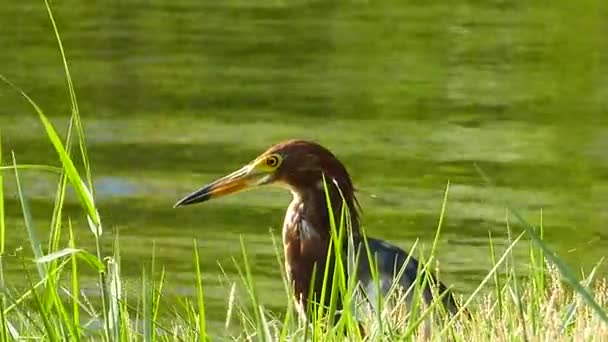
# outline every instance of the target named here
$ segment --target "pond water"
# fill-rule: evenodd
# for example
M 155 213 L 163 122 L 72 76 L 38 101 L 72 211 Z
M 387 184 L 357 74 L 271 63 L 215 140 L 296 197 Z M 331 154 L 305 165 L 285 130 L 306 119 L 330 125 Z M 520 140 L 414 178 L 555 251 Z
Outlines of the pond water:
M 165 267 L 168 293 L 181 295 L 194 293 L 193 239 L 199 243 L 207 300 L 212 321 L 222 325 L 230 284 L 223 281 L 220 264 L 231 279 L 237 277 L 232 258 L 240 259 L 239 236 L 243 237 L 263 303 L 280 311 L 285 305 L 278 263 L 270 236 L 278 237 L 290 194 L 275 188 L 244 193 L 185 208 L 172 209 L 177 199 L 206 183 L 236 169 L 274 143 L 293 137 L 316 140 L 333 151 L 349 170 L 358 189 L 366 232 L 408 249 L 417 241 L 427 252 L 434 238 L 446 184 L 450 182 L 446 215 L 439 244 L 440 277 L 460 293 L 470 294 L 491 267 L 488 237 L 490 232 L 501 251 L 507 244 L 506 202 L 519 210 L 530 223 L 540 224 L 541 212 L 547 242 L 576 271 L 589 271 L 608 251 L 608 39 L 608 7 L 597 1 L 548 3 L 517 1 L 468 1 L 444 3 L 405 1 L 327 3 L 323 1 L 254 1 L 90 2 L 70 0 L 52 3 L 69 61 L 84 124 L 95 184 L 95 193 L 105 229 L 104 250 L 110 252 L 113 233 L 119 232 L 124 276 L 135 284 L 154 253 L 157 267 Z M 63 134 L 68 123 L 69 99 L 60 57 L 44 5 L 38 1 L 14 1 L 0 6 L 0 72 L 35 99 Z M 10 164 L 13 150 L 18 163 L 60 165 L 36 115 L 17 94 L 4 85 L 0 89 L 0 123 L 4 164 Z M 21 174 L 39 236 L 47 236 L 57 178 L 56 174 L 23 170 Z M 25 254 L 29 249 L 13 175 L 5 172 L 8 272 L 15 280 L 22 277 L 21 261 L 12 255 L 22 245 Z M 94 242 L 74 196 L 70 196 L 66 209 L 75 228 L 79 245 L 93 251 Z M 527 248 L 525 243 L 515 251 L 525 270 Z M 494 182 L 486 185 L 474 165 L 478 165 Z M 514 235 L 522 228 L 510 217 Z

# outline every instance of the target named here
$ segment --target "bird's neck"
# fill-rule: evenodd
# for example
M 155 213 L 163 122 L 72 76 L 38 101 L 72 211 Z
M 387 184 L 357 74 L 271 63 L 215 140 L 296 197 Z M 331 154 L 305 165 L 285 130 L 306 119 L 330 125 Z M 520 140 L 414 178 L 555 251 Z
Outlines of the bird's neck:
M 354 196 L 342 196 L 336 187 L 328 187 L 329 199 L 329 206 L 328 204 L 327 197 L 322 185 L 313 190 L 292 191 L 293 199 L 290 207 L 294 222 L 298 222 L 298 227 L 301 239 L 314 238 L 320 238 L 329 242 L 331 228 L 331 224 L 332 217 L 336 228 L 339 229 L 341 223 L 346 224 L 352 234 L 358 237 L 359 231 L 359 219 L 354 200 Z M 342 207 L 346 205 L 344 214 Z
M 323 281 L 326 267 L 330 267 L 329 274 L 333 274 L 333 258 L 327 263 L 328 251 L 331 235 L 330 231 L 331 227 L 330 218 L 326 197 L 323 188 L 317 189 L 308 186 L 306 191 L 296 191 L 292 189 L 293 199 L 287 212 L 283 229 L 283 239 L 285 251 L 285 260 L 288 279 L 293 283 L 297 302 L 300 308 L 306 308 L 307 299 L 309 294 L 309 288 L 313 288 L 313 297 L 318 299 L 323 287 Z M 359 219 L 354 203 L 344 202 L 337 188 L 333 187 L 329 191 L 329 196 L 336 228 L 340 225 L 342 206 L 346 205 L 349 209 L 350 214 L 344 219 L 350 219 L 351 235 L 355 241 L 359 241 Z M 353 201 L 355 201 L 352 193 L 344 197 Z M 310 283 L 315 278 L 315 284 Z

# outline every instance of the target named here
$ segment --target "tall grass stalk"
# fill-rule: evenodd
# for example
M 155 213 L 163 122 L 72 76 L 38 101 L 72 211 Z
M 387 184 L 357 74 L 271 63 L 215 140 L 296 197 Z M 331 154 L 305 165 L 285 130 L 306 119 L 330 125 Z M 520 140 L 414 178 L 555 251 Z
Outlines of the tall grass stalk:
M 202 342 L 207 340 L 206 320 L 205 313 L 205 309 L 204 296 L 202 284 L 202 276 L 200 266 L 200 260 L 198 252 L 198 248 L 196 240 L 194 240 L 194 258 L 195 266 L 197 297 L 198 319 L 198 340 Z

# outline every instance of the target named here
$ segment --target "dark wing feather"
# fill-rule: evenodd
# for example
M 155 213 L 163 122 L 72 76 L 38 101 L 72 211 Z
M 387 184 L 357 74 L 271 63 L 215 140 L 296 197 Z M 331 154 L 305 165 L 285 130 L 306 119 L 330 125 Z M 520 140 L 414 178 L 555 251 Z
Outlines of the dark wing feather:
M 360 250 L 358 262 L 357 277 L 364 294 L 371 302 L 372 306 L 375 306 L 375 301 L 371 299 L 376 297 L 374 284 L 372 278 L 369 261 L 376 259 L 378 263 L 378 272 L 380 280 L 380 286 L 383 297 L 386 297 L 394 281 L 399 274 L 404 266 L 405 268 L 398 280 L 401 287 L 406 290 L 412 286 L 419 276 L 419 265 L 418 260 L 400 248 L 387 242 L 377 239 L 371 238 L 367 238 L 369 251 L 373 257 L 369 258 L 363 240 L 359 245 Z M 424 289 L 424 298 L 426 305 L 430 304 L 433 299 L 433 294 L 432 287 L 437 286 L 436 294 L 440 296 L 449 289 L 441 282 L 440 283 L 432 272 L 424 271 L 428 276 L 427 283 Z M 449 312 L 453 314 L 457 312 L 458 306 L 454 298 L 451 293 L 447 293 L 442 300 L 445 307 Z

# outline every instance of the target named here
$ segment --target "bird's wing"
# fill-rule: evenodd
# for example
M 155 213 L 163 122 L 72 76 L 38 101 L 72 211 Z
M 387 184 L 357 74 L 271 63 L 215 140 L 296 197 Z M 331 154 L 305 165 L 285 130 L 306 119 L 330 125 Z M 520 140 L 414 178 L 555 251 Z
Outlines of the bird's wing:
M 360 297 L 368 301 L 374 309 L 377 309 L 378 288 L 384 300 L 388 297 L 395 297 L 398 289 L 397 284 L 406 292 L 411 288 L 406 298 L 407 303 L 411 301 L 413 289 L 413 285 L 419 277 L 421 266 L 417 259 L 398 247 L 385 241 L 367 237 L 367 249 L 364 239 L 359 247 L 359 254 L 355 253 L 352 241 L 346 253 L 349 261 L 349 275 L 355 268 L 355 260 L 357 260 L 356 275 L 361 291 Z M 438 286 L 436 292 L 440 295 L 447 290 L 446 286 L 437 280 L 433 273 L 428 271 L 423 274 L 428 275 L 427 284 L 424 288 L 423 297 L 427 306 L 433 299 L 432 286 Z M 443 298 L 443 303 L 448 310 L 454 314 L 457 310 L 457 305 L 449 292 Z M 377 262 L 378 287 L 373 281 L 371 266 Z

